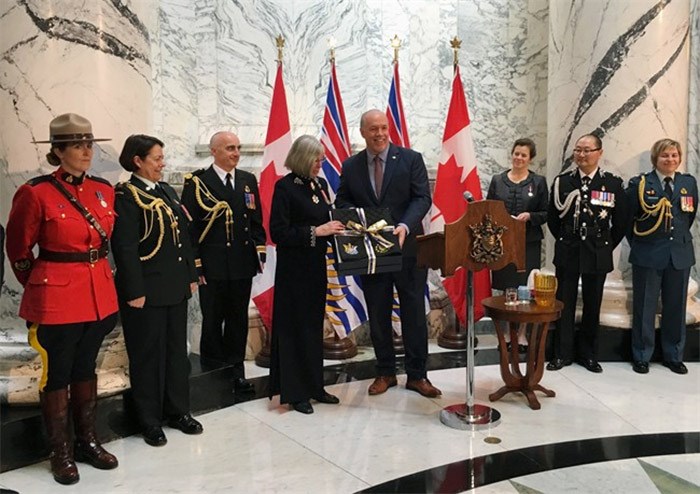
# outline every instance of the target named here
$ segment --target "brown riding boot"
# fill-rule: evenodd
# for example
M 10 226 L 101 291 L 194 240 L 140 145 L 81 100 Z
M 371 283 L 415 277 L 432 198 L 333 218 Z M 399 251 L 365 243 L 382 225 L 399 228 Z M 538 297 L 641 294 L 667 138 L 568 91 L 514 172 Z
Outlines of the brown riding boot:
M 107 470 L 116 468 L 118 464 L 117 458 L 104 449 L 97 438 L 95 431 L 96 385 L 96 380 L 71 383 L 71 403 L 72 407 L 76 440 L 74 446 L 75 457 L 76 461 L 88 463 L 96 468 Z
M 44 421 L 48 435 L 48 440 L 51 451 L 50 459 L 51 469 L 54 478 L 58 483 L 66 485 L 73 484 L 79 481 L 79 473 L 71 452 L 68 425 L 68 392 L 66 388 L 52 391 L 40 393 L 40 399 Z

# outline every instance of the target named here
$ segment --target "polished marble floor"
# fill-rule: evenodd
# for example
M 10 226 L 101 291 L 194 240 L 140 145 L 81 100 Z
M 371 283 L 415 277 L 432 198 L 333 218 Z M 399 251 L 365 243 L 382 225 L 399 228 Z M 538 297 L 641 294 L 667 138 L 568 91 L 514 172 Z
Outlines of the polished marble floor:
M 442 426 L 437 416 L 442 407 L 465 401 L 465 368 L 452 368 L 430 371 L 430 378 L 443 392 L 443 398 L 429 399 L 404 389 L 405 375 L 399 376 L 399 386 L 380 396 L 367 396 L 367 379 L 331 385 L 326 388 L 340 398 L 341 405 L 316 404 L 314 415 L 302 415 L 263 397 L 197 416 L 206 431 L 200 436 L 189 436 L 165 427 L 168 444 L 161 448 L 150 447 L 137 435 L 109 442 L 108 449 L 120 459 L 119 469 L 104 472 L 80 464 L 81 482 L 65 488 L 52 481 L 46 461 L 0 474 L 0 487 L 24 493 L 55 492 L 91 493 L 140 492 L 224 493 L 307 492 L 311 493 L 394 492 L 553 493 L 700 493 L 700 363 L 688 363 L 689 374 L 681 377 L 654 363 L 648 375 L 636 375 L 628 363 L 604 363 L 604 373 L 597 376 L 574 364 L 558 372 L 546 372 L 541 384 L 556 391 L 556 398 L 541 397 L 542 410 L 530 410 L 523 395 L 510 394 L 492 405 L 503 415 L 496 427 L 477 432 L 459 431 Z M 497 365 L 476 366 L 475 395 L 477 403 L 488 403 L 487 395 L 502 385 Z M 265 376 L 267 370 L 248 366 L 248 377 Z M 357 359 L 372 358 L 366 350 Z

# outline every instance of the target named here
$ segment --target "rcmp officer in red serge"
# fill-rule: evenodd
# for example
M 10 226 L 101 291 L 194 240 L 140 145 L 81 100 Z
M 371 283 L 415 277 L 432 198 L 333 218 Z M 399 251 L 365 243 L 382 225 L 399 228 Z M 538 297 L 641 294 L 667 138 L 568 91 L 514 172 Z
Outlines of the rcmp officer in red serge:
M 682 363 L 686 336 L 686 310 L 688 285 L 691 267 L 695 264 L 695 259 L 691 229 L 697 213 L 698 195 L 697 181 L 692 175 L 677 171 L 681 163 L 682 153 L 680 143 L 671 139 L 661 139 L 652 146 L 651 152 L 652 170 L 631 179 L 627 191 L 628 201 L 633 219 L 629 238 L 631 247 L 629 260 L 633 269 L 633 310 L 632 345 L 633 371 L 642 374 L 648 373 L 650 360 L 654 351 L 656 310 L 660 293 L 662 308 L 660 334 L 663 357 L 662 363 L 674 373 L 687 374 L 687 367 Z
M 178 200 L 176 192 L 165 182 L 160 181 L 165 166 L 162 140 L 146 135 L 131 135 L 126 140 L 119 159 L 123 168 L 133 173 L 129 181 L 116 186 L 116 208 L 117 216 L 112 243 L 116 267 L 116 282 L 129 365 L 132 395 L 145 443 L 154 446 L 162 446 L 168 441 L 161 427 L 164 418 L 169 426 L 188 434 L 200 434 L 203 430 L 202 425 L 191 416 L 189 385 L 190 364 L 187 352 L 187 314 L 188 300 L 197 288 L 197 275 L 187 230 L 188 219 Z
M 226 362 L 234 367 L 234 391 L 252 391 L 253 385 L 245 379 L 243 364 L 248 336 L 248 311 L 253 277 L 262 270 L 265 259 L 265 246 L 266 236 L 263 226 L 258 186 L 254 175 L 236 168 L 240 158 L 240 140 L 233 132 L 218 132 L 210 138 L 210 150 L 215 162 L 209 168 L 200 170 L 186 176 L 181 200 L 192 216 L 190 232 L 200 276 L 200 301 L 203 319 L 201 332 L 200 355 L 204 362 Z
M 34 141 L 52 144 L 47 161 L 58 168 L 54 173 L 32 179 L 17 190 L 7 224 L 7 253 L 17 279 L 25 287 L 19 311 L 29 328 L 28 343 L 41 354 L 43 371 L 39 386 L 41 405 L 51 451 L 50 463 L 54 479 L 61 484 L 71 484 L 80 480 L 75 460 L 86 462 L 101 470 L 117 468 L 117 459 L 102 448 L 95 434 L 96 383 L 95 362 L 103 339 L 115 327 L 117 316 L 117 298 L 111 269 L 107 257 L 110 237 L 114 223 L 114 192 L 108 181 L 85 174 L 91 165 L 93 142 L 110 139 L 94 139 L 90 122 L 82 116 L 69 113 L 54 118 L 50 124 L 50 141 Z M 68 418 L 69 407 L 74 419 L 75 444 L 71 446 Z M 37 244 L 40 250 L 36 259 L 32 251 Z
M 597 347 L 601 301 L 607 273 L 613 270 L 612 252 L 624 236 L 626 230 L 627 210 L 622 178 L 599 168 L 598 163 L 603 153 L 601 139 L 595 135 L 590 134 L 580 137 L 575 145 L 573 155 L 577 168 L 558 175 L 554 180 L 550 196 L 547 221 L 549 229 L 555 238 L 555 251 L 554 262 L 558 283 L 557 296 L 564 304 L 561 318 L 557 322 L 557 330 L 554 335 L 554 357 L 547 365 L 547 370 L 557 370 L 572 363 L 574 356 L 574 329 L 579 277 L 582 283 L 583 311 L 576 347 L 576 362 L 592 372 L 599 373 L 603 371 L 597 359 Z

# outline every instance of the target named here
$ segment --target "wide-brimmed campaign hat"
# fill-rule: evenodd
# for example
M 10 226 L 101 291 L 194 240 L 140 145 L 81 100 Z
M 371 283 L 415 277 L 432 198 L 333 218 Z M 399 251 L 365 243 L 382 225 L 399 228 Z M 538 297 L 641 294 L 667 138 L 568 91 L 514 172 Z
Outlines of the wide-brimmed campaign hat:
M 110 138 L 94 138 L 92 131 L 92 127 L 90 121 L 79 115 L 72 113 L 67 113 L 58 116 L 53 119 L 50 124 L 50 136 L 49 140 L 39 141 L 32 141 L 32 143 L 49 143 L 53 144 L 58 143 L 74 142 L 93 141 L 110 141 Z

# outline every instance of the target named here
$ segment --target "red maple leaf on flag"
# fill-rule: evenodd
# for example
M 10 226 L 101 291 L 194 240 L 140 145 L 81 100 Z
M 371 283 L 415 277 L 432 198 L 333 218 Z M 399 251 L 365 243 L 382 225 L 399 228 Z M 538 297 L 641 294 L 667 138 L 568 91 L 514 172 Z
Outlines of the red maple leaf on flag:
M 440 180 L 436 181 L 434 196 L 434 203 L 438 208 L 444 219 L 445 223 L 450 223 L 459 219 L 466 210 L 466 202 L 461 200 L 465 188 L 462 179 L 463 167 L 458 166 L 454 155 L 451 155 L 447 162 L 440 165 Z

